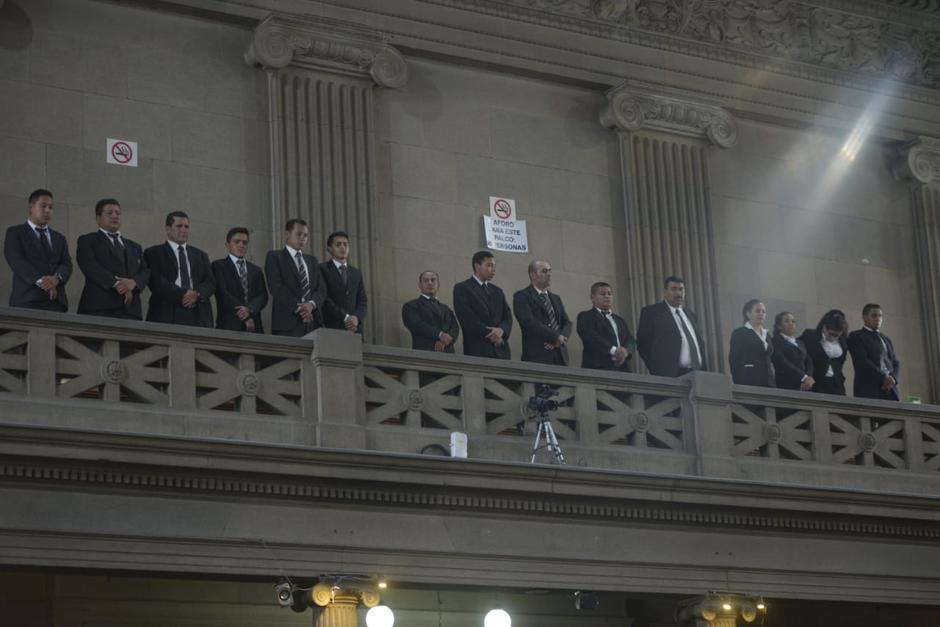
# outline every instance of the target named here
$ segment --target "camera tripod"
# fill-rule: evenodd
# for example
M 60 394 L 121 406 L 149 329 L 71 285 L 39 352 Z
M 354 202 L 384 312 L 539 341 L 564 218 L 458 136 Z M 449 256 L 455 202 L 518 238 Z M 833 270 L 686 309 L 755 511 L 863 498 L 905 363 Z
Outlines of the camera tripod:
M 537 453 L 540 448 L 547 448 L 551 454 L 551 463 L 564 465 L 566 462 L 565 457 L 552 426 L 547 412 L 538 412 L 536 416 L 538 427 L 531 457 L 530 463 L 534 463 Z M 540 447 L 540 440 L 544 436 L 545 440 L 545 444 Z

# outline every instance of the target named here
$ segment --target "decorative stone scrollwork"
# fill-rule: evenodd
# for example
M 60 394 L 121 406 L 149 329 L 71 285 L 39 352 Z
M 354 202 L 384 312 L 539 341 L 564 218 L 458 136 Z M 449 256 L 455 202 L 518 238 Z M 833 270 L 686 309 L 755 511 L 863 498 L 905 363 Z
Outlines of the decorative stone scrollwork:
M 245 55 L 245 60 L 249 65 L 270 68 L 282 68 L 292 64 L 320 67 L 341 71 L 367 74 L 379 85 L 390 88 L 399 88 L 407 82 L 407 66 L 403 57 L 396 49 L 385 43 L 377 34 L 355 26 L 327 20 L 305 21 L 270 15 L 257 26 Z
M 648 415 L 644 412 L 639 412 L 633 415 L 633 421 L 636 431 L 641 432 L 645 432 L 649 429 L 650 423 L 650 419 Z
M 940 139 L 919 137 L 900 146 L 892 168 L 895 177 L 904 180 L 912 180 L 923 184 L 940 183 Z
M 858 444 L 860 449 L 866 452 L 872 452 L 877 446 L 877 438 L 871 433 L 863 433 L 858 436 Z
M 262 384 L 261 379 L 253 372 L 247 372 L 243 371 L 238 374 L 236 378 L 236 385 L 237 389 L 242 395 L 254 397 L 260 393 Z
M 119 360 L 106 360 L 101 363 L 100 370 L 100 375 L 103 380 L 109 383 L 123 383 L 127 377 L 127 369 Z
M 764 436 L 769 443 L 777 443 L 781 440 L 782 434 L 782 430 L 780 426 L 776 424 L 767 424 L 764 428 Z
M 420 410 L 424 404 L 424 399 L 421 390 L 417 389 L 412 389 L 405 392 L 405 401 L 409 410 L 416 411 Z
M 735 121 L 731 114 L 719 106 L 704 102 L 673 90 L 658 89 L 645 84 L 627 82 L 607 92 L 608 104 L 600 114 L 601 124 L 607 128 L 623 130 L 631 132 L 646 129 L 676 133 L 688 136 L 701 137 L 722 148 L 729 148 L 735 144 L 737 137 L 737 129 Z

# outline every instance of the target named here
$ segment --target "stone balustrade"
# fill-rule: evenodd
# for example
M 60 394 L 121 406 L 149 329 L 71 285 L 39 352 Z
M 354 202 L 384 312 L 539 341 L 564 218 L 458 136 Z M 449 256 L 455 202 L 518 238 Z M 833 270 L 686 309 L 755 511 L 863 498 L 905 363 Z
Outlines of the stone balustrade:
M 10 424 L 376 451 L 387 453 L 445 454 L 451 431 L 467 433 L 469 458 L 528 463 L 537 427 L 527 403 L 540 382 L 554 387 L 558 406 L 550 418 L 569 465 L 663 475 L 681 475 L 919 494 L 940 494 L 940 407 L 852 399 L 733 385 L 726 375 L 702 372 L 675 379 L 481 359 L 362 344 L 357 336 L 323 329 L 302 340 L 58 314 L 5 309 L 0 314 L 0 421 Z M 549 452 L 540 450 L 536 460 L 548 464 Z

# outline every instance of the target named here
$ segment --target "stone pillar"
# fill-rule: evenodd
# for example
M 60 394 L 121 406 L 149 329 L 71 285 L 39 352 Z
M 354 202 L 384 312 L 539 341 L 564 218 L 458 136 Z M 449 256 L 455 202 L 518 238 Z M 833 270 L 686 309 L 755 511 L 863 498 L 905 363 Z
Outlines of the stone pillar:
M 940 403 L 940 140 L 929 138 L 917 138 L 900 146 L 893 167 L 895 177 L 910 182 L 912 219 L 919 290 L 921 295 L 925 354 L 928 372 L 928 402 Z
M 677 624 L 692 627 L 736 627 L 739 616 L 745 623 L 752 623 L 760 615 L 755 599 L 736 594 L 720 595 L 713 593 L 707 595 L 683 600 L 677 606 L 674 617 Z
M 628 267 L 625 276 L 628 298 L 627 306 L 628 318 L 638 322 L 641 307 L 662 299 L 662 278 L 676 274 L 686 279 L 688 305 L 699 317 L 706 345 L 709 370 L 723 371 L 724 351 L 721 345 L 717 275 L 707 163 L 709 144 L 728 149 L 736 142 L 736 125 L 731 115 L 719 106 L 695 99 L 682 92 L 657 88 L 636 82 L 627 82 L 607 92 L 608 104 L 601 114 L 601 124 L 619 133 L 620 139 Z
M 325 584 L 319 584 L 313 588 L 311 596 L 313 603 L 314 616 L 313 623 L 314 627 L 358 627 L 358 607 L 360 603 L 367 608 L 375 607 L 380 600 L 378 595 L 369 591 L 361 591 L 342 588 L 333 588 Z
M 364 426 L 365 414 L 362 366 L 362 341 L 359 335 L 340 330 L 320 328 L 305 337 L 313 339 L 314 345 L 312 360 L 316 383 L 316 445 L 330 448 L 365 449 L 367 445 Z
M 264 67 L 268 76 L 271 175 L 272 179 L 272 228 L 276 236 L 273 244 L 280 247 L 284 222 L 290 217 L 304 218 L 310 226 L 312 252 L 322 258 L 326 235 L 335 230 L 345 230 L 351 235 L 351 262 L 363 270 L 370 306 L 365 328 L 372 338 L 377 328 L 377 287 L 376 176 L 373 90 L 377 86 L 396 89 L 407 81 L 407 65 L 399 52 L 385 43 L 380 35 L 354 25 L 321 19 L 308 21 L 271 15 L 256 27 L 244 59 L 251 65 Z

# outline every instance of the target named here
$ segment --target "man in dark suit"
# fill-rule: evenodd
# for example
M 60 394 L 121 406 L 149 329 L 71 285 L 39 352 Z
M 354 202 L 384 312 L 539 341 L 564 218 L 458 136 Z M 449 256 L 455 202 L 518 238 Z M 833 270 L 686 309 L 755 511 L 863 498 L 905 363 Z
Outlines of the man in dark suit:
M 145 261 L 151 271 L 150 282 L 151 295 L 146 319 L 150 321 L 211 328 L 213 324 L 211 297 L 215 290 L 215 284 L 207 254 L 188 244 L 190 226 L 187 214 L 181 211 L 173 211 L 167 215 L 165 222 L 167 241 L 162 244 L 150 247 L 144 251 Z
M 637 348 L 651 374 L 670 377 L 677 377 L 693 370 L 706 369 L 704 345 L 695 315 L 684 309 L 685 285 L 681 277 L 671 276 L 664 279 L 664 301 L 644 307 L 641 311 L 637 335 Z
M 512 358 L 508 342 L 512 326 L 512 314 L 501 289 L 490 282 L 495 275 L 495 259 L 490 251 L 478 251 L 472 258 L 473 275 L 468 279 L 455 285 L 453 291 L 454 309 L 464 336 L 464 355 L 508 359 Z
M 451 353 L 455 352 L 454 345 L 459 335 L 459 329 L 456 318 L 452 310 L 435 298 L 439 288 L 439 277 L 436 272 L 428 270 L 420 273 L 418 282 L 421 295 L 417 298 L 403 304 L 401 313 L 404 326 L 412 333 L 412 349 Z
M 514 293 L 513 302 L 514 314 L 519 323 L 522 334 L 522 361 L 568 366 L 569 361 L 568 356 L 567 342 L 572 330 L 572 323 L 566 312 L 559 296 L 548 291 L 551 281 L 551 266 L 546 260 L 534 260 L 528 265 L 529 286 Z
M 233 227 L 228 232 L 226 238 L 226 247 L 229 253 L 227 257 L 213 261 L 211 267 L 216 286 L 216 303 L 217 309 L 216 328 L 257 333 L 263 333 L 261 312 L 268 302 L 268 294 L 263 272 L 260 267 L 246 260 L 249 243 L 249 230 L 244 227 Z
M 306 221 L 294 218 L 287 221 L 285 228 L 285 246 L 281 249 L 268 251 L 265 262 L 265 274 L 273 301 L 271 318 L 272 334 L 299 337 L 303 336 L 322 326 L 321 312 L 325 298 L 325 291 L 320 274 L 316 257 L 303 253 L 309 238 L 309 231 Z
M 361 271 L 348 263 L 349 241 L 348 234 L 340 230 L 328 235 L 327 246 L 330 259 L 320 264 L 319 269 L 325 285 L 326 297 L 322 309 L 324 324 L 327 328 L 339 329 L 361 334 L 367 310 L 367 301 Z
M 9 227 L 6 232 L 4 250 L 4 255 L 13 272 L 11 292 L 9 300 L 9 306 L 65 312 L 68 308 L 66 285 L 72 271 L 72 265 L 65 237 L 49 228 L 54 205 L 52 193 L 43 189 L 37 189 L 28 198 L 28 222 Z
M 635 350 L 635 341 L 624 319 L 612 312 L 613 296 L 612 286 L 605 282 L 596 282 L 591 287 L 591 300 L 593 307 L 578 314 L 577 323 L 577 330 L 584 346 L 581 367 L 596 369 L 629 372 L 629 362 Z
M 80 236 L 77 243 L 76 260 L 85 277 L 85 284 L 78 307 L 78 313 L 109 317 L 142 320 L 141 292 L 149 282 L 150 272 L 144 260 L 142 247 L 120 233 L 122 210 L 118 201 L 112 198 L 98 200 L 95 207 L 96 221 L 99 227 L 98 231 Z
M 851 332 L 848 337 L 848 349 L 851 355 L 855 371 L 854 388 L 853 392 L 855 397 L 869 398 L 899 401 L 900 397 L 898 382 L 900 366 L 891 339 L 879 331 L 883 321 L 883 311 L 880 305 L 873 303 L 864 305 L 862 314 L 864 325 L 862 329 Z

